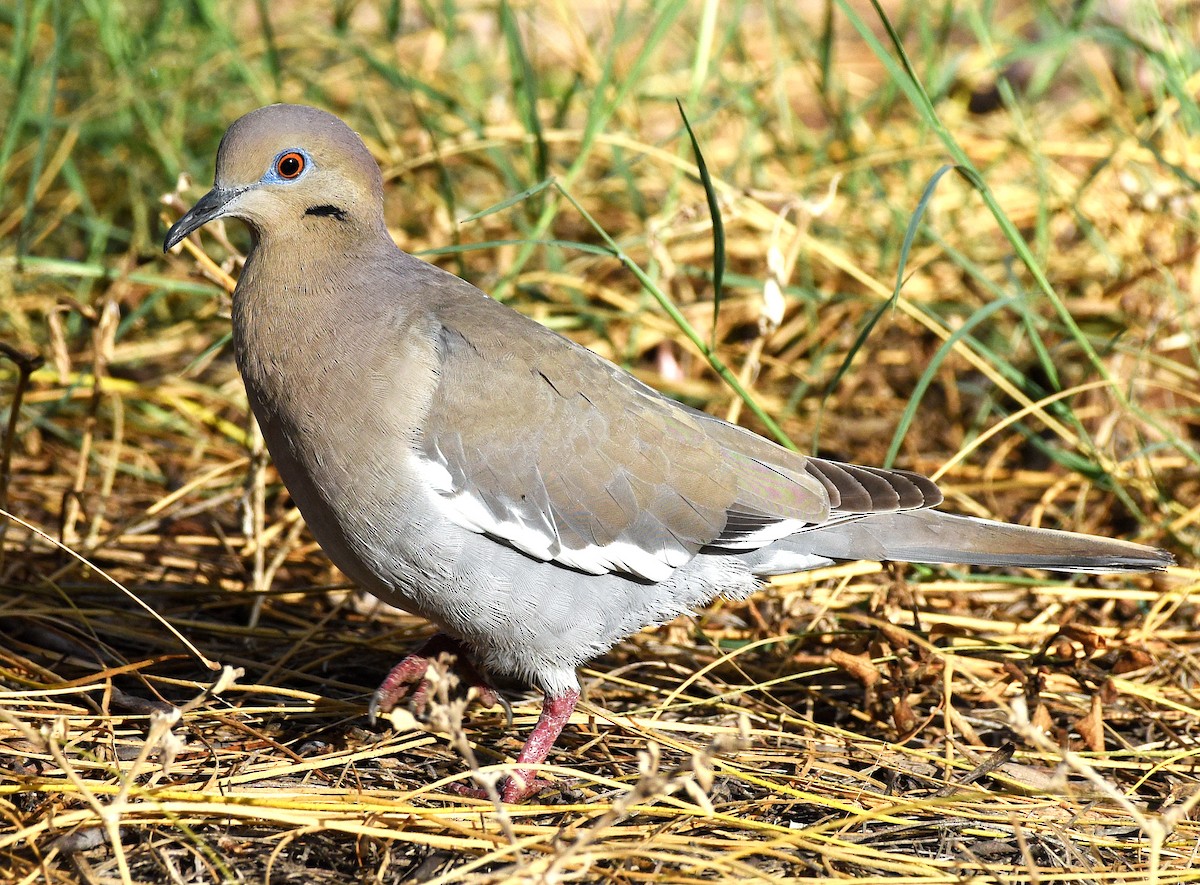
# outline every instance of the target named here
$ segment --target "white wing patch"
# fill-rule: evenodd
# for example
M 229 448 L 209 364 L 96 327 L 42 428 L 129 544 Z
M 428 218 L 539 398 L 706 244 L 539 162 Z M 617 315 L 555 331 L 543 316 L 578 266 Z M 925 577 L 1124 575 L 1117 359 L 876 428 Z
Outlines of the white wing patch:
M 654 582 L 660 582 L 669 579 L 676 568 L 685 564 L 692 558 L 688 551 L 665 549 L 655 553 L 628 542 L 616 541 L 605 546 L 594 545 L 580 549 L 560 548 L 553 560 L 591 574 L 604 574 L 615 571 L 633 574 Z
M 545 562 L 553 559 L 558 543 L 557 532 L 516 518 L 498 519 L 482 500 L 466 490 L 456 489 L 450 472 L 442 464 L 417 456 L 415 462 L 419 473 L 446 506 L 445 513 L 455 524 L 470 531 L 501 538 L 523 552 Z M 545 517 L 553 530 L 552 516 L 546 512 Z
M 601 575 L 613 572 L 621 572 L 638 576 L 650 581 L 659 582 L 669 579 L 676 569 L 691 560 L 692 554 L 680 545 L 664 543 L 656 550 L 650 550 L 629 541 L 620 540 L 604 545 L 588 545 L 581 548 L 566 547 L 561 542 L 552 511 L 547 507 L 526 508 L 524 513 L 511 506 L 505 513 L 496 513 L 486 500 L 469 487 L 457 487 L 449 469 L 442 463 L 416 454 L 413 459 L 416 470 L 443 506 L 443 515 L 461 528 L 497 539 L 540 561 L 553 561 L 589 574 Z
M 724 535 L 712 542 L 711 546 L 722 550 L 733 551 L 749 551 L 759 549 L 781 539 L 813 527 L 813 523 L 796 519 L 782 519 L 769 522 L 755 530 L 733 535 Z

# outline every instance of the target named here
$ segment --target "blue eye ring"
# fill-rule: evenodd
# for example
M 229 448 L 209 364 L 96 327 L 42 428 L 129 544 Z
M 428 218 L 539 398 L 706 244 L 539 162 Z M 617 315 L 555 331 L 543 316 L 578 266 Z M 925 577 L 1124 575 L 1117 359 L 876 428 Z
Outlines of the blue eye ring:
M 277 177 L 284 181 L 293 181 L 300 177 L 307 167 L 308 163 L 307 157 L 298 150 L 289 150 L 279 155 L 274 162 L 272 170 Z

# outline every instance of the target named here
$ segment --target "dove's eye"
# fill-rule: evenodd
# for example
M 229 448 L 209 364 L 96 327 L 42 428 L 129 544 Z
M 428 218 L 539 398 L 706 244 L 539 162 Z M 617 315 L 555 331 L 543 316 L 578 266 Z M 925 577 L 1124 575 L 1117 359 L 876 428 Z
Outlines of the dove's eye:
M 275 165 L 275 171 L 279 177 L 285 180 L 293 180 L 299 177 L 306 167 L 306 160 L 303 154 L 296 151 L 288 151 L 277 158 Z

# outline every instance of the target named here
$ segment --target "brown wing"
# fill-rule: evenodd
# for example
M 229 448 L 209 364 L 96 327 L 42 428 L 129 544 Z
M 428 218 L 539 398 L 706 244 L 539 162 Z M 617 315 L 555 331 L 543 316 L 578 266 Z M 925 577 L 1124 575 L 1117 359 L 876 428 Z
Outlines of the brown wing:
M 662 581 L 704 547 L 749 551 L 831 519 L 871 512 L 932 506 L 942 499 L 934 483 L 915 474 L 840 464 L 794 453 L 744 429 L 669 400 L 600 357 L 493 300 L 460 279 L 433 269 L 440 297 L 432 306 L 439 323 L 440 382 L 425 424 L 422 453 L 428 476 L 457 524 L 497 538 L 533 556 L 596 574 L 617 571 Z
M 471 289 L 439 303 L 441 378 L 425 427 L 422 449 L 435 484 L 459 524 L 501 539 L 534 556 L 595 573 L 622 571 L 661 581 L 703 547 L 720 540 L 733 515 L 734 531 L 745 530 L 737 515 L 764 525 L 820 523 L 830 512 L 825 484 L 807 471 L 807 460 L 747 432 L 671 402 L 598 356 Z

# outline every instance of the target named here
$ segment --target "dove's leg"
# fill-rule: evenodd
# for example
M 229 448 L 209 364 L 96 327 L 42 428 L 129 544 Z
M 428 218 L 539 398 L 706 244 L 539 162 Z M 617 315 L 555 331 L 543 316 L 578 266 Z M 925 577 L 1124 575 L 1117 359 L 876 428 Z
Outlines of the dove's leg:
M 482 676 L 471 661 L 469 653 L 460 641 L 444 633 L 437 633 L 416 651 L 406 657 L 390 671 L 372 697 L 369 708 L 369 717 L 373 722 L 379 713 L 388 713 L 411 692 L 410 705 L 415 712 L 421 713 L 427 704 L 430 687 L 426 675 L 430 664 L 444 654 L 451 659 L 451 665 L 464 684 L 478 688 L 480 701 L 486 707 L 493 707 L 500 701 L 497 692 Z
M 579 698 L 579 690 L 568 690 L 562 694 L 545 696 L 539 719 L 517 758 L 516 765 L 536 765 L 544 762 L 574 710 Z M 535 777 L 532 772 L 522 771 L 502 782 L 501 798 L 504 803 L 520 803 L 553 785 L 552 781 Z M 459 786 L 455 790 L 460 794 L 477 798 L 487 798 L 487 792 L 478 788 Z

